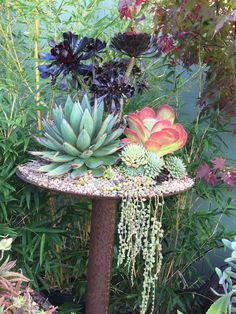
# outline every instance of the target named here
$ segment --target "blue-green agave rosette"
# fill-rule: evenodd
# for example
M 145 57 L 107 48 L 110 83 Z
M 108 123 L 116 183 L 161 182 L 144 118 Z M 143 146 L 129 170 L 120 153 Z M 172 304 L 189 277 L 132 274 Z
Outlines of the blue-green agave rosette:
M 118 158 L 117 151 L 121 148 L 119 139 L 124 129 L 115 127 L 118 119 L 116 115 L 110 114 L 103 118 L 104 114 L 104 108 L 103 103 L 99 103 L 95 102 L 92 108 L 86 94 L 81 103 L 72 101 L 69 96 L 64 107 L 59 106 L 55 106 L 52 113 L 53 117 L 53 121 L 49 122 L 43 120 L 43 137 L 36 137 L 36 140 L 48 150 L 29 153 L 39 157 L 48 163 L 42 166 L 39 170 L 46 173 L 51 176 L 56 176 L 71 173 L 73 178 L 83 176 L 88 170 L 92 170 L 93 176 L 101 176 L 106 166 L 115 164 Z

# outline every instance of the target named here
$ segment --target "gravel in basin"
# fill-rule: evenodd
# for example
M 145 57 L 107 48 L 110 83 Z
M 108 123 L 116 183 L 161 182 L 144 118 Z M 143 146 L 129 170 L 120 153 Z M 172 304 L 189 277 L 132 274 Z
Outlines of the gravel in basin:
M 126 178 L 116 169 L 113 170 L 113 179 L 107 179 L 103 177 L 97 178 L 93 177 L 91 173 L 88 173 L 82 177 L 74 179 L 69 174 L 53 177 L 39 171 L 39 168 L 46 163 L 39 161 L 33 161 L 17 167 L 17 174 L 20 178 L 29 183 L 40 187 L 46 189 L 58 192 L 70 194 L 84 195 L 93 198 L 99 197 L 116 198 L 122 198 L 129 194 L 136 195 L 143 197 L 165 196 L 177 194 L 191 188 L 194 184 L 194 180 L 188 176 L 181 179 L 170 179 L 159 184 L 155 181 L 146 177 L 141 176 L 139 177 Z

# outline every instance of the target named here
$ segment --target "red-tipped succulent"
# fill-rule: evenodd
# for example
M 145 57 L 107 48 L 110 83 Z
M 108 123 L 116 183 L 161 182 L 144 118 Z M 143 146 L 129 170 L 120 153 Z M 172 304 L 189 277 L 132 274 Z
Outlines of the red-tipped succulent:
M 178 150 L 184 146 L 187 140 L 187 134 L 185 130 L 182 125 L 178 123 L 174 124 L 175 116 L 174 110 L 170 105 L 164 104 L 155 112 L 152 108 L 148 107 L 144 108 L 138 112 L 134 113 L 130 113 L 128 116 L 128 124 L 129 128 L 126 128 L 124 132 L 127 138 L 122 139 L 123 143 L 137 143 L 142 145 L 148 150 L 154 152 L 161 157 L 167 154 L 172 153 Z

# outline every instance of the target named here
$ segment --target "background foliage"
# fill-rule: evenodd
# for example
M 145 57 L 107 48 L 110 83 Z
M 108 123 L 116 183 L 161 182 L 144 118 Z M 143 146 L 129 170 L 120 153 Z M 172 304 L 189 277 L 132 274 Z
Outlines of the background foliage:
M 54 1 L 35 1 L 3 0 L 0 4 L 0 48 L 1 52 L 0 59 L 1 66 L 0 79 L 0 208 L 0 234 L 4 235 L 8 234 L 15 237 L 12 256 L 18 260 L 17 264 L 32 281 L 32 287 L 38 290 L 58 290 L 76 295 L 81 304 L 69 305 L 59 313 L 83 313 L 83 303 L 86 286 L 86 268 L 88 249 L 90 210 L 91 204 L 86 201 L 72 199 L 53 195 L 24 184 L 15 175 L 16 166 L 29 160 L 28 150 L 36 145 L 31 135 L 38 133 L 37 126 L 36 103 L 42 115 L 46 116 L 54 102 L 62 102 L 68 94 L 51 87 L 48 81 L 40 81 L 40 96 L 39 103 L 35 98 L 36 92 L 35 68 L 37 60 L 34 53 L 37 36 L 37 22 L 39 22 L 39 51 L 48 51 L 47 40 L 53 37 L 60 42 L 62 32 L 71 30 L 82 36 L 98 37 L 109 42 L 114 33 L 127 30 L 128 21 L 120 21 L 116 1 L 88 0 L 74 2 L 70 0 Z M 225 198 L 227 191 L 225 186 L 208 187 L 202 182 L 197 182 L 195 190 L 166 200 L 163 222 L 165 231 L 164 246 L 164 264 L 156 292 L 157 296 L 156 313 L 176 313 L 177 309 L 185 313 L 202 313 L 201 304 L 204 300 L 201 287 L 205 280 L 197 270 L 197 262 L 203 259 L 207 262 L 209 252 L 221 246 L 221 238 L 231 236 L 231 232 L 224 227 L 221 220 L 226 216 L 233 218 L 235 214 L 235 204 L 231 198 Z M 198 67 L 171 67 L 168 57 L 145 62 L 144 73 L 148 78 L 151 87 L 148 92 L 131 100 L 125 112 L 138 109 L 147 104 L 154 107 L 159 104 L 167 102 L 174 106 L 180 120 L 188 130 L 189 140 L 186 148 L 181 155 L 189 164 L 189 171 L 193 176 L 198 165 L 204 161 L 209 161 L 217 155 L 223 156 L 221 132 L 228 132 L 227 127 L 220 125 L 215 112 L 203 117 L 199 108 L 194 109 L 196 116 L 187 120 L 184 113 L 182 97 L 189 85 L 198 83 L 199 98 L 203 90 L 206 67 L 203 63 L 202 42 L 198 48 Z M 117 248 L 117 240 L 115 244 L 111 303 L 110 313 L 137 313 L 140 300 L 141 282 L 138 268 L 135 286 L 131 287 L 131 282 L 125 270 L 116 268 Z M 142 30 L 153 31 L 149 23 L 151 16 L 139 26 Z M 108 48 L 104 59 L 115 55 Z M 197 99 L 186 105 L 194 107 Z M 208 199 L 205 203 L 199 203 L 199 198 Z

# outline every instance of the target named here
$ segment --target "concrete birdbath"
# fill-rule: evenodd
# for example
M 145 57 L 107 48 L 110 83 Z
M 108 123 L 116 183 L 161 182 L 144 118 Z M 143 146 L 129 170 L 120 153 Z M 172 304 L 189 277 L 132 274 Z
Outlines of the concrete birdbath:
M 122 199 L 128 187 L 135 182 L 126 180 L 117 172 L 115 180 L 110 180 L 103 178 L 95 178 L 89 174 L 79 179 L 71 179 L 70 175 L 64 175 L 57 177 L 52 177 L 38 170 L 44 163 L 40 161 L 33 161 L 18 167 L 16 172 L 18 177 L 24 181 L 40 188 L 59 193 L 89 198 L 92 202 L 92 208 L 91 229 L 88 266 L 87 275 L 88 283 L 86 301 L 86 314 L 104 314 L 108 313 L 111 276 L 112 262 L 112 256 L 115 227 L 115 217 L 118 204 Z M 145 196 L 149 198 L 161 195 L 165 197 L 177 194 L 190 189 L 194 183 L 190 177 L 187 176 L 182 179 L 170 179 L 159 184 Z

